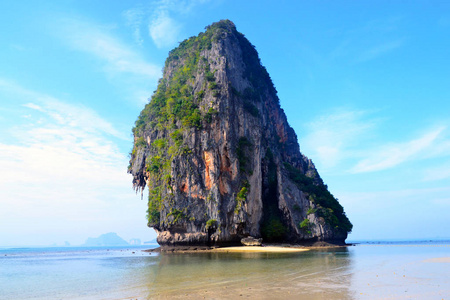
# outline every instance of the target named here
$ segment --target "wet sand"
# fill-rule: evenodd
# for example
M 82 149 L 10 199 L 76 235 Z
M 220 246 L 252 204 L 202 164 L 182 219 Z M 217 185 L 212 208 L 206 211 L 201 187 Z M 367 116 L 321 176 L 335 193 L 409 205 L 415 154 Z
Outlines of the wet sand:
M 184 255 L 163 256 L 164 266 L 171 265 L 176 271 L 171 269 L 172 276 L 163 277 L 166 270 L 162 270 L 149 294 L 139 299 L 287 299 L 295 298 L 336 300 L 334 299 L 450 299 L 450 269 L 446 266 L 450 262 L 449 245 L 361 245 L 350 247 L 321 248 L 299 247 L 287 247 L 279 246 L 253 247 L 248 246 L 219 248 L 207 251 L 202 255 L 209 258 L 188 267 Z M 197 259 L 202 257 L 201 252 L 191 256 Z M 176 266 L 171 263 L 176 262 Z
M 355 246 L 310 248 L 298 245 L 266 245 L 262 247 L 250 247 L 224 248 L 186 253 L 178 252 L 160 253 L 118 249 L 114 251 L 102 250 L 49 250 L 44 256 L 41 249 L 37 249 L 28 254 L 0 256 L 0 264 L 7 268 L 0 268 L 0 299 L 135 299 L 324 299 L 328 300 L 347 299 L 450 299 L 450 242 L 438 244 L 359 244 Z M 16 278 L 9 274 L 20 274 Z
M 429 263 L 450 263 L 450 257 L 439 257 L 437 258 L 433 258 L 425 260 L 422 262 Z

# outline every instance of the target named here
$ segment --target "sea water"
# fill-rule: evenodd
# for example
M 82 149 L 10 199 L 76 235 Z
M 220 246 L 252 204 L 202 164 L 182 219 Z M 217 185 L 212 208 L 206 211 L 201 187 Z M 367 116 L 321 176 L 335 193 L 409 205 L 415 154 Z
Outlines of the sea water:
M 187 299 L 368 299 L 450 299 L 450 241 L 428 242 L 385 242 L 361 243 L 350 247 L 319 249 L 296 253 L 164 253 L 160 254 L 141 251 L 152 247 L 148 246 L 121 248 L 16 248 L 0 249 L 0 299 Z

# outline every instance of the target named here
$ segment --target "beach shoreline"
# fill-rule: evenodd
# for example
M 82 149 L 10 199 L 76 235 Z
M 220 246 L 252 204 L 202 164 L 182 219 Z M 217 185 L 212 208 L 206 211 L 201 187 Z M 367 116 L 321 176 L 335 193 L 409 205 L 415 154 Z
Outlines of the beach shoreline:
M 221 253 L 226 252 L 224 253 L 231 252 L 255 252 L 278 253 L 285 253 L 298 252 L 309 251 L 309 249 L 302 247 L 303 248 L 293 247 L 271 246 L 237 246 L 233 247 L 224 247 L 212 249 L 211 248 L 210 252 L 216 252 Z
M 195 246 L 191 246 L 159 247 L 154 249 L 142 250 L 144 252 L 151 252 L 174 253 L 204 253 L 211 252 L 216 253 L 239 252 L 255 252 L 278 253 L 288 253 L 308 251 L 311 250 L 348 247 L 350 246 L 354 246 L 354 244 L 333 244 L 325 242 L 317 242 L 310 245 L 288 244 L 264 244 L 260 246 L 249 246 L 239 245 L 219 247 Z
M 447 299 L 450 294 L 449 286 L 450 241 L 444 243 L 383 245 L 377 244 L 356 244 L 351 247 L 345 246 L 315 247 L 286 244 L 265 244 L 261 247 L 243 246 L 196 250 L 186 253 L 164 251 L 160 254 L 153 248 L 150 254 L 145 246 L 139 249 L 127 247 L 110 250 L 106 248 L 81 248 L 48 249 L 44 252 L 40 247 L 33 250 L 13 249 L 3 251 L 2 263 L 8 265 L 0 271 L 0 290 L 7 292 L 0 299 L 43 299 L 54 298 L 87 299 L 226 299 L 234 298 L 261 299 L 283 299 L 297 298 L 320 299 L 377 299 L 382 298 Z M 8 276 L 12 272 L 21 275 L 16 278 Z M 64 281 L 55 280 L 55 274 Z M 23 282 L 27 283 L 31 288 L 25 288 Z

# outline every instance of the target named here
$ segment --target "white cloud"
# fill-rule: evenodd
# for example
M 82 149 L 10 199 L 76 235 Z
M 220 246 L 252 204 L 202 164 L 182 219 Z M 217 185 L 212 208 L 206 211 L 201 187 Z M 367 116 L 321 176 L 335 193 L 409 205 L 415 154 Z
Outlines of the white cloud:
M 416 139 L 407 142 L 399 143 L 394 143 L 384 146 L 369 153 L 368 157 L 358 162 L 351 172 L 357 173 L 373 172 L 392 168 L 400 164 L 415 158 L 419 155 L 427 152 L 445 129 L 445 127 L 440 127 L 424 134 L 424 135 Z
M 26 89 L 14 82 L 0 78 L 0 90 L 12 94 L 17 98 L 31 100 L 31 99 L 39 104 L 29 102 L 21 105 L 24 107 L 33 109 L 52 117 L 59 125 L 63 125 L 74 128 L 80 128 L 88 132 L 96 132 L 105 133 L 121 139 L 126 139 L 126 137 L 115 129 L 112 124 L 106 121 L 102 118 L 93 110 L 84 106 L 71 104 L 66 103 L 48 95 Z
M 43 110 L 40 106 L 33 103 L 27 103 L 22 106 L 27 107 L 35 110 L 40 111 L 42 112 Z
M 423 179 L 425 181 L 436 181 L 440 180 L 449 179 L 450 177 L 450 164 L 448 161 L 440 164 L 440 166 L 426 169 L 424 172 Z M 446 152 L 449 154 L 450 156 L 450 152 Z
M 26 119 L 24 124 L 17 124 L 12 128 L 0 128 L 1 135 L 7 133 L 15 136 L 14 142 L 0 142 L 0 211 L 0 234 L 2 238 L 2 244 L 46 244 L 68 240 L 74 243 L 81 243 L 89 236 L 95 236 L 106 232 L 115 231 L 126 238 L 143 237 L 152 233 L 146 226 L 145 216 L 146 206 L 145 201 L 140 201 L 131 188 L 131 178 L 126 172 L 128 162 L 127 155 L 120 152 L 114 138 L 122 139 L 124 135 L 116 130 L 113 125 L 104 119 L 91 109 L 78 105 L 73 105 L 43 94 L 28 90 L 16 84 L 0 79 L 0 94 L 15 94 L 16 99 L 24 99 L 26 104 L 17 103 L 17 109 L 31 112 L 31 118 Z
M 319 165 L 319 169 L 329 169 L 339 165 L 343 159 L 353 156 L 352 149 L 356 142 L 360 142 L 363 138 L 368 136 L 370 131 L 375 127 L 377 120 L 368 118 L 368 112 L 364 111 L 339 109 L 332 113 L 321 116 L 314 121 L 307 125 L 309 134 L 299 143 L 302 145 L 302 152 L 311 157 Z
M 155 5 L 151 8 L 154 10 L 158 12 L 165 11 L 169 11 L 173 13 L 176 13 L 180 15 L 186 15 L 191 14 L 193 10 L 197 8 L 200 5 L 202 5 L 212 1 L 208 0 L 160 0 L 155 2 Z
M 394 168 L 407 162 L 448 157 L 450 156 L 450 139 L 446 124 L 433 127 L 421 135 L 403 142 L 389 142 L 377 133 L 377 127 L 381 125 L 383 120 L 378 118 L 368 111 L 338 109 L 333 112 L 320 116 L 307 125 L 307 135 L 300 142 L 302 152 L 313 159 L 319 169 L 326 173 L 335 170 L 347 170 L 351 173 L 364 173 L 380 171 Z M 444 179 L 450 177 L 450 172 L 441 165 L 439 168 L 423 170 L 424 180 L 428 181 Z
M 175 44 L 178 40 L 181 27 L 175 20 L 170 17 L 167 11 L 162 11 L 149 23 L 149 33 L 158 48 L 169 47 Z
M 182 23 L 178 22 L 176 17 L 189 15 L 195 8 L 210 1 L 208 0 L 161 0 L 156 2 L 154 6 L 151 8 L 152 12 L 148 27 L 150 36 L 158 48 L 161 48 L 173 46 L 179 41 Z
M 144 41 L 141 34 L 141 26 L 143 22 L 145 14 L 145 13 L 142 7 L 137 7 L 125 11 L 124 10 L 123 15 L 126 20 L 126 24 L 133 30 L 133 37 L 135 41 L 138 45 L 142 45 Z
M 109 33 L 108 28 L 93 23 L 72 18 L 73 19 L 65 19 L 61 21 L 59 32 L 59 36 L 69 44 L 73 48 L 90 54 L 105 62 L 105 72 L 129 73 L 152 79 L 156 79 L 160 77 L 161 73 L 161 69 L 159 66 L 149 63 L 138 53 Z

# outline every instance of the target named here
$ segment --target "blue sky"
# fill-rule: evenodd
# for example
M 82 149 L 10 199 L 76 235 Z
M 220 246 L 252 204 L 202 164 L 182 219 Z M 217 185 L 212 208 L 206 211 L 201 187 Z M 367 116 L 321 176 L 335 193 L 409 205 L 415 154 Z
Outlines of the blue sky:
M 145 226 L 146 202 L 131 189 L 131 178 L 126 172 L 132 142 L 131 129 L 139 113 L 154 90 L 168 52 L 184 39 L 197 34 L 212 22 L 228 18 L 255 45 L 278 91 L 281 104 L 298 136 L 302 152 L 312 159 L 330 190 L 341 202 L 354 226 L 350 240 L 438 238 L 450 237 L 450 40 L 450 4 L 441 1 L 363 1 L 224 1 L 204 0 L 181 1 L 3 1 L 0 16 L 0 238 L 2 245 L 43 245 L 67 242 L 80 245 L 87 238 L 113 231 L 126 239 L 137 238 L 150 241 L 156 234 Z

